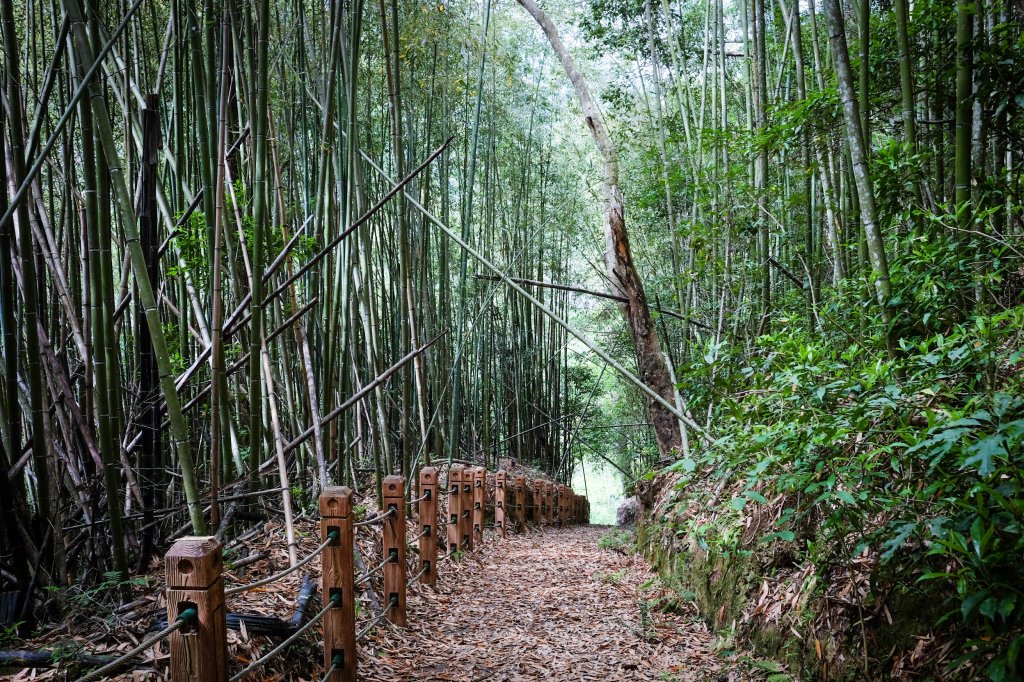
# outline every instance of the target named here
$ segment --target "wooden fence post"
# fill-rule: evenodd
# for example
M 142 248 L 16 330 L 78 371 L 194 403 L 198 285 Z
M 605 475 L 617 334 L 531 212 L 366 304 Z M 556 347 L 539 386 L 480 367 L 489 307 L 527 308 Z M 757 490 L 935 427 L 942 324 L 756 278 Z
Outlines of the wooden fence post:
M 176 541 L 165 556 L 166 599 L 168 623 L 174 623 L 182 612 L 189 608 L 196 609 L 197 618 L 181 629 L 170 635 L 170 678 L 172 682 L 225 682 L 227 678 L 227 646 L 226 609 L 224 597 L 222 544 L 213 537 L 185 537 Z
M 554 490 L 553 504 L 554 508 L 554 525 L 561 527 L 563 525 L 561 515 L 562 493 L 564 486 L 561 484 L 556 484 Z
M 547 493 L 547 482 L 543 480 L 538 480 L 540 492 L 539 516 L 538 523 L 543 527 L 547 525 L 547 512 L 548 508 Z
M 481 544 L 483 543 L 483 534 L 485 515 L 486 489 L 486 469 L 483 467 L 474 468 L 473 485 L 473 536 L 475 541 Z
M 526 531 L 526 500 L 527 494 L 525 477 L 521 476 L 515 476 L 515 483 L 516 491 L 515 498 L 516 512 L 518 531 L 521 533 Z
M 534 520 L 537 526 L 540 527 L 544 518 L 544 503 L 543 499 L 544 489 L 544 481 L 541 479 L 534 479 L 534 486 L 533 498 L 534 508 Z
M 553 525 L 554 521 L 555 488 L 555 484 L 549 481 L 545 485 L 546 500 L 547 506 L 546 520 L 549 527 Z
M 392 624 L 401 627 L 406 627 L 406 563 L 405 550 L 406 544 L 404 504 L 404 477 L 396 475 L 388 475 L 382 482 L 384 507 L 383 512 L 395 511 L 384 522 L 382 537 L 382 549 L 384 556 L 389 558 L 383 569 L 385 608 L 390 607 L 387 618 Z
M 499 470 L 495 475 L 495 526 L 501 538 L 505 538 L 507 535 L 506 526 L 507 474 L 505 470 Z
M 353 492 L 347 487 L 334 486 L 325 488 L 319 498 L 321 522 L 321 540 L 325 542 L 333 531 L 338 537 L 322 551 L 322 597 L 326 601 L 338 594 L 340 601 L 336 607 L 329 610 L 323 619 L 324 653 L 324 667 L 330 668 L 336 657 L 340 656 L 340 665 L 335 665 L 333 674 L 325 680 L 332 682 L 355 682 L 357 665 L 355 631 L 354 558 L 353 549 Z
M 460 529 L 461 509 L 461 488 L 463 472 L 463 465 L 454 464 L 450 466 L 448 478 L 449 484 L 449 521 L 447 526 L 448 554 L 451 555 L 460 549 L 461 543 Z
M 505 507 L 506 511 L 505 518 L 506 532 L 521 532 L 519 516 L 518 501 L 519 494 L 515 476 L 506 477 L 506 484 Z
M 470 467 L 463 470 L 462 479 L 460 501 L 459 534 L 460 547 L 466 551 L 473 551 L 473 530 L 472 526 L 473 500 L 473 490 L 474 468 Z
M 524 485 L 522 495 L 523 523 L 523 527 L 524 531 L 529 532 L 532 519 L 532 505 L 533 501 L 532 490 L 532 480 L 524 481 Z
M 419 502 L 418 516 L 420 533 L 419 545 L 421 574 L 419 580 L 420 584 L 435 585 L 438 547 L 437 514 L 438 482 L 437 470 L 433 467 L 423 467 L 420 472 L 419 482 L 420 496 L 425 498 Z

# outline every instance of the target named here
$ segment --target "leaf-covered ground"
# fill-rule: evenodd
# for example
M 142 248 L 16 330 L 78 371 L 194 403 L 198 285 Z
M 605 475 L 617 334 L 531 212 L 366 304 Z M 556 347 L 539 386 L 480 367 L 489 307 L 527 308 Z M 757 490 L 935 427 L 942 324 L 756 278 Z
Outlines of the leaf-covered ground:
M 501 539 L 489 537 L 482 548 L 464 557 L 461 563 L 442 566 L 436 590 L 420 587 L 408 598 L 408 628 L 402 632 L 394 628 L 380 629 L 360 648 L 360 680 L 487 680 L 502 681 L 537 680 L 747 680 L 740 664 L 715 652 L 716 636 L 684 607 L 684 614 L 666 612 L 656 606 L 662 593 L 649 566 L 641 557 L 598 548 L 598 542 L 607 528 L 590 526 L 548 530 Z
M 408 596 L 408 628 L 402 631 L 389 625 L 377 626 L 359 645 L 359 679 L 392 682 L 399 680 L 496 681 L 545 680 L 678 680 L 744 680 L 766 669 L 746 658 L 725 654 L 727 644 L 697 617 L 695 609 L 664 588 L 641 555 L 598 547 L 608 527 L 576 526 L 532 531 L 502 539 L 488 528 L 484 543 L 455 562 L 441 561 L 436 589 L 414 585 Z M 71 610 L 63 624 L 51 624 L 41 636 L 11 648 L 63 651 L 66 657 L 57 668 L 0 670 L 0 680 L 73 680 L 89 669 L 71 665 L 73 651 L 115 656 L 140 642 L 165 610 L 161 568 L 155 564 L 153 573 L 135 588 L 136 601 L 113 614 L 102 604 Z M 287 566 L 286 546 L 280 525 L 272 523 L 234 544 L 226 577 L 229 585 L 254 581 Z M 318 626 L 247 679 L 277 682 L 305 682 L 321 680 L 322 635 Z M 293 614 L 301 577 L 295 573 L 273 584 L 230 597 L 228 610 L 287 619 Z M 228 630 L 229 672 L 236 672 L 280 642 L 280 637 Z M 168 652 L 165 643 L 145 650 L 132 670 L 107 679 L 137 682 L 167 679 Z M 380 555 L 378 525 L 358 529 L 356 545 L 368 565 L 376 564 Z M 315 549 L 318 528 L 306 520 L 297 526 L 301 557 Z M 357 627 L 362 628 L 374 613 L 369 592 L 362 592 Z M 244 556 L 263 557 L 243 569 L 230 568 Z M 319 558 L 308 564 L 306 576 L 319 578 Z M 419 528 L 410 521 L 407 532 L 412 541 Z M 306 617 L 319 609 L 319 598 L 315 596 Z M 381 585 L 375 579 L 367 584 L 379 596 Z M 611 545 L 631 546 L 631 540 Z

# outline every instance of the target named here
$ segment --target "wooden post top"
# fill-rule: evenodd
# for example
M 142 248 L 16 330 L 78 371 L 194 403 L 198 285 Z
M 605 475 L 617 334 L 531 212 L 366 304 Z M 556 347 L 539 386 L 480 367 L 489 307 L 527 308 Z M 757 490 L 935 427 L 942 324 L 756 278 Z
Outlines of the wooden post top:
M 477 487 L 482 487 L 486 479 L 486 469 L 482 467 L 475 467 L 473 471 L 474 479 Z
M 504 470 L 500 470 L 496 472 L 495 477 L 496 481 L 506 482 L 507 478 L 507 472 Z
M 349 488 L 345 486 L 331 486 L 323 489 L 319 499 L 319 509 L 321 517 L 347 517 L 352 513 L 353 507 L 353 491 Z
M 432 484 L 437 483 L 438 479 L 437 473 L 437 469 L 433 467 L 423 467 L 420 471 L 420 484 Z
M 384 478 L 382 485 L 384 497 L 404 496 L 404 477 L 397 475 L 389 475 Z
M 516 485 L 521 487 L 525 485 L 525 480 L 526 480 L 524 476 L 516 476 L 515 479 L 515 483 Z
M 207 589 L 221 578 L 223 570 L 222 545 L 214 536 L 192 536 L 179 539 L 172 546 L 165 556 L 166 588 Z

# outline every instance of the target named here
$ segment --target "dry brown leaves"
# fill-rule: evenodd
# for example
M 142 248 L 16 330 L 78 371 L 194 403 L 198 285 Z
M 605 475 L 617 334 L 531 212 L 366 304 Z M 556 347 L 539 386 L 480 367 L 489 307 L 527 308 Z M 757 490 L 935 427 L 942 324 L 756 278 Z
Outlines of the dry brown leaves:
M 442 564 L 437 589 L 419 588 L 409 597 L 409 628 L 401 632 L 391 627 L 376 631 L 360 650 L 359 679 L 392 682 L 398 680 L 498 681 L 545 680 L 687 680 L 742 679 L 739 673 L 724 669 L 726 663 L 713 652 L 715 636 L 694 619 L 650 610 L 646 624 L 639 606 L 641 585 L 655 577 L 642 558 L 601 550 L 596 545 L 605 529 L 597 527 L 569 527 L 499 539 L 489 532 L 483 548 L 456 564 Z
M 639 602 L 653 595 L 640 589 L 655 577 L 642 558 L 601 550 L 596 545 L 605 528 L 574 527 L 533 532 L 502 539 L 489 529 L 483 545 L 457 562 L 440 562 L 437 589 L 413 585 L 408 598 L 408 629 L 401 631 L 388 625 L 377 628 L 360 645 L 360 680 L 509 680 L 739 680 L 745 677 L 713 652 L 715 637 L 697 619 L 650 610 L 643 618 Z M 146 586 L 137 588 L 133 606 L 119 615 L 106 614 L 99 605 L 73 612 L 73 619 L 21 647 L 31 649 L 77 646 L 90 653 L 116 655 L 142 641 L 154 617 L 164 612 L 162 566 L 155 566 Z M 227 555 L 227 586 L 263 578 L 288 566 L 287 544 L 280 524 L 271 523 Z M 322 654 L 319 627 L 249 679 L 292 681 L 320 680 Z M 228 610 L 289 619 L 302 577 L 297 573 L 274 584 L 228 598 Z M 238 670 L 281 640 L 244 631 L 228 631 L 229 670 Z M 167 679 L 168 654 L 165 643 L 147 651 L 139 668 L 112 679 L 137 682 Z M 356 544 L 371 566 L 380 559 L 380 526 L 371 526 L 357 531 Z M 67 680 L 75 677 L 65 665 L 59 668 L 25 670 L 0 678 L 15 680 Z M 319 544 L 319 524 L 306 519 L 296 524 L 299 557 L 305 556 Z M 233 561 L 264 552 L 267 557 L 237 570 L 231 568 Z M 364 599 L 357 628 L 373 616 Z M 319 560 L 312 561 L 303 572 L 317 579 Z M 418 526 L 409 521 L 408 538 L 418 535 Z M 410 572 L 417 571 L 415 552 L 410 552 Z M 372 585 L 380 593 L 379 577 Z M 306 612 L 316 613 L 315 603 Z

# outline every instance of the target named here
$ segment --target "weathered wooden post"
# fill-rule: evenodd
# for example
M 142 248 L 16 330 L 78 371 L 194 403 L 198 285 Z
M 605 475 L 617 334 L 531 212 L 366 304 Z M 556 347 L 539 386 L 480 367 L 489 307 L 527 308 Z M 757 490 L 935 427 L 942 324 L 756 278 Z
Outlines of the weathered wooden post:
M 515 497 L 517 524 L 519 532 L 526 532 L 526 521 L 527 513 L 526 504 L 527 500 L 526 481 L 525 477 L 516 475 L 515 479 L 516 493 Z
M 521 531 L 519 517 L 520 511 L 518 508 L 518 489 L 515 476 L 506 477 L 506 490 L 505 503 L 506 513 L 505 518 L 506 532 L 517 531 Z
M 553 500 L 554 514 L 553 512 L 554 525 L 561 527 L 563 525 L 562 520 L 562 513 L 561 509 L 564 485 L 560 484 L 556 484 L 554 490 Z
M 459 550 L 461 542 L 460 529 L 461 507 L 461 489 L 463 470 L 463 466 L 458 464 L 452 464 L 449 470 L 449 522 L 447 526 L 448 554 L 452 555 Z
M 547 506 L 546 515 L 546 521 L 548 526 L 552 526 L 554 522 L 554 515 L 555 497 L 556 491 L 554 483 L 549 481 L 545 483 L 546 502 Z
M 507 497 L 507 472 L 503 470 L 499 470 L 495 475 L 495 526 L 501 538 L 507 537 L 506 523 L 507 507 L 506 509 Z
M 438 545 L 437 520 L 438 476 L 435 467 L 423 467 L 420 471 L 419 481 L 420 497 L 424 497 L 419 503 L 418 515 L 420 534 L 419 544 L 420 566 L 420 572 L 419 583 L 430 585 L 436 585 L 436 572 Z
M 382 538 L 382 551 L 389 560 L 384 566 L 383 572 L 384 586 L 384 596 L 389 608 L 387 619 L 396 626 L 406 627 L 406 578 L 404 494 L 404 477 L 396 475 L 390 475 L 384 478 L 382 486 L 383 490 L 384 512 L 394 512 L 384 522 Z
M 473 551 L 473 530 L 472 525 L 474 468 L 468 468 L 463 470 L 461 489 L 459 527 L 460 548 L 466 551 Z
M 545 492 L 546 484 L 542 479 L 536 479 L 534 483 L 536 491 L 536 525 L 541 528 L 545 527 L 546 511 Z
M 485 515 L 486 487 L 486 469 L 483 467 L 478 467 L 474 469 L 473 486 L 473 537 L 476 542 L 482 544 Z
M 332 673 L 326 680 L 330 682 L 355 682 L 357 665 L 356 651 L 353 534 L 353 492 L 347 487 L 328 487 L 320 494 L 321 538 L 324 542 L 334 533 L 334 541 L 323 550 L 321 570 L 322 578 L 322 594 L 325 601 L 337 597 L 339 601 L 336 606 L 328 611 L 323 620 L 324 650 L 324 667 L 329 668 L 340 655 L 340 665 L 335 665 Z
M 195 609 L 197 617 L 189 621 L 188 625 L 170 635 L 170 678 L 172 682 L 223 682 L 227 680 L 227 645 L 226 610 L 224 598 L 222 544 L 213 537 L 185 537 L 176 541 L 165 556 L 166 599 L 168 623 L 174 623 L 185 609 Z
M 534 522 L 540 527 L 544 518 L 544 503 L 543 499 L 544 491 L 544 481 L 541 479 L 534 479 L 533 485 Z

